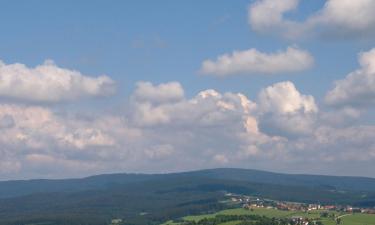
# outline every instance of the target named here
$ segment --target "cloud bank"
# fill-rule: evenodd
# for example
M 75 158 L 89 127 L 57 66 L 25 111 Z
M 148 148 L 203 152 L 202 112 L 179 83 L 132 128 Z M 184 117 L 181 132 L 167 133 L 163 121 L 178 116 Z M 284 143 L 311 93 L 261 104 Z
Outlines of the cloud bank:
M 342 166 L 349 162 L 355 164 L 364 164 L 372 162 L 375 158 L 375 126 L 340 123 L 319 109 L 314 97 L 300 92 L 292 82 L 287 81 L 274 84 L 261 90 L 256 101 L 252 101 L 245 94 L 228 92 L 223 93 L 210 89 L 204 90 L 189 98 L 184 95 L 182 85 L 176 82 L 153 84 L 149 82 L 139 82 L 122 113 L 79 116 L 74 114 L 61 114 L 46 107 L 0 104 L 0 137 L 1 176 L 6 178 L 35 177 L 61 177 L 93 174 L 118 171 L 146 172 L 151 171 L 176 171 L 223 166 L 234 167 L 245 167 L 283 171 L 293 171 L 293 166 L 303 166 L 305 172 L 321 173 L 330 169 L 343 169 L 336 174 L 351 174 L 372 175 L 363 170 L 353 171 Z M 353 114 L 349 109 L 339 113 L 346 116 Z

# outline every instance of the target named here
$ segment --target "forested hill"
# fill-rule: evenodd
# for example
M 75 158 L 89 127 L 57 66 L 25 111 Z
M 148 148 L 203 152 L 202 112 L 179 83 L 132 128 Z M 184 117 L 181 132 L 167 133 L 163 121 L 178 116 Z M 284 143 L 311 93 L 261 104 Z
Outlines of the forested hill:
M 270 184 L 288 186 L 300 186 L 314 188 L 319 188 L 346 191 L 375 191 L 375 178 L 355 177 L 325 176 L 319 175 L 305 175 L 285 174 L 246 169 L 239 169 L 221 168 L 219 169 L 213 169 L 188 172 L 164 174 L 110 174 L 93 176 L 85 178 L 77 179 L 47 180 L 34 180 L 4 181 L 0 182 L 0 198 L 16 197 L 35 193 L 56 192 L 72 192 L 88 190 L 104 189 L 119 186 L 148 181 L 154 181 L 167 179 L 188 178 L 203 178 L 230 181 L 236 181 L 266 184 Z
M 234 180 L 260 183 L 264 183 L 282 185 L 304 186 L 315 187 L 332 187 L 340 190 L 359 191 L 375 191 L 375 178 L 360 177 L 340 176 L 309 175 L 301 174 L 286 174 L 269 172 L 265 171 L 245 169 L 231 169 L 224 168 L 220 169 L 203 170 L 199 171 L 186 173 L 189 175 L 196 174 L 199 176 L 214 178 Z

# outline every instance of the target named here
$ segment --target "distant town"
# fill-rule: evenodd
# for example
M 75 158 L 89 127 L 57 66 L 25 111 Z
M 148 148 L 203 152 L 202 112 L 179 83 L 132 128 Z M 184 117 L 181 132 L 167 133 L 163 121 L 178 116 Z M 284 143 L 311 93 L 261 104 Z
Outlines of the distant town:
M 251 196 L 241 195 L 231 193 L 227 193 L 226 195 L 231 203 L 238 204 L 242 206 L 242 208 L 249 210 L 260 209 L 260 208 L 296 212 L 302 212 L 306 213 L 311 212 L 320 212 L 320 217 L 332 218 L 337 224 L 341 224 L 341 218 L 355 213 L 368 214 L 375 214 L 375 208 L 356 207 L 349 205 L 326 205 L 318 203 L 311 204 L 296 202 L 280 201 Z M 290 224 L 298 225 L 321 224 L 320 222 L 303 216 L 294 215 L 290 218 Z
M 240 195 L 231 193 L 227 193 L 226 196 L 230 197 L 230 200 L 234 203 L 238 203 L 242 204 L 243 208 L 249 209 L 254 208 L 262 208 L 275 209 L 289 211 L 302 211 L 306 212 L 314 210 L 328 210 L 344 212 L 351 213 L 360 213 L 375 214 L 375 208 L 371 208 L 355 207 L 348 205 L 325 205 L 317 203 L 311 204 L 295 202 L 281 201 L 261 198 L 252 196 Z

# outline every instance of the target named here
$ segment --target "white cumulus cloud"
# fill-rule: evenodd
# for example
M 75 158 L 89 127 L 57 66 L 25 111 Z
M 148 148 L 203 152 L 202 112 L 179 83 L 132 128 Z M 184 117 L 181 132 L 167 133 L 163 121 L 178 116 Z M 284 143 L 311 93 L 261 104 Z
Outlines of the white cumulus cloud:
M 371 0 L 327 0 L 322 8 L 303 21 L 291 20 L 285 18 L 285 14 L 297 9 L 300 0 L 286 0 L 282 1 L 276 0 L 258 0 L 250 5 L 249 10 L 249 22 L 252 28 L 256 31 L 264 33 L 276 33 L 288 38 L 297 38 L 303 36 L 312 36 L 316 35 L 338 37 L 353 37 L 360 38 L 373 36 L 375 33 L 375 17 L 374 13 L 375 7 L 375 2 Z
M 254 30 L 258 31 L 263 32 L 267 31 L 271 29 L 279 29 L 283 27 L 292 26 L 294 22 L 287 21 L 283 18 L 283 14 L 292 10 L 296 9 L 299 3 L 299 0 L 285 0 L 281 1 L 275 0 L 258 0 L 252 4 L 249 8 L 249 22 Z
M 298 72 L 306 70 L 313 66 L 314 62 L 313 56 L 307 51 L 294 47 L 289 47 L 284 51 L 280 51 L 272 53 L 267 53 L 261 52 L 256 49 L 251 49 L 244 51 L 235 51 L 230 54 L 219 55 L 216 60 L 206 60 L 202 63 L 201 72 L 205 74 L 210 74 L 218 76 L 227 76 L 235 74 L 245 74 L 249 75 L 254 74 L 277 74 Z
M 359 56 L 359 62 L 361 67 L 357 70 L 351 73 L 341 80 L 336 81 L 333 89 L 328 92 L 325 99 L 329 105 L 340 106 L 360 106 L 364 107 L 373 106 L 375 103 L 375 49 L 369 50 L 371 51 L 361 53 Z
M 312 112 L 317 112 L 318 110 L 314 100 L 313 96 L 309 95 L 303 95 L 298 91 L 293 83 L 289 81 L 277 83 L 262 90 L 259 95 L 259 107 L 262 112 L 275 112 L 279 114 L 283 114 L 299 112 L 307 113 Z
M 0 97 L 15 99 L 23 101 L 42 102 L 49 102 L 70 101 L 82 98 L 88 97 L 107 96 L 113 94 L 115 90 L 115 82 L 107 76 L 103 75 L 95 78 L 83 75 L 80 72 L 59 67 L 51 61 L 47 61 L 33 68 L 27 67 L 26 65 L 17 63 L 13 64 L 6 64 L 0 61 Z
M 264 130 L 270 134 L 284 136 L 310 134 L 315 123 L 315 119 L 318 109 L 313 96 L 309 95 L 303 95 L 298 91 L 293 83 L 288 81 L 289 82 L 280 82 L 264 89 L 260 93 L 258 99 L 258 104 L 260 116 L 260 125 Z

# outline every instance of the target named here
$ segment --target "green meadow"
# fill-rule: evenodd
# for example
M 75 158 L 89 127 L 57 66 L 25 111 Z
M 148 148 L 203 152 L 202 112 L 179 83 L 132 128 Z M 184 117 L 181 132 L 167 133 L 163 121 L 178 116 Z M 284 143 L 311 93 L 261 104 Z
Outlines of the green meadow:
M 375 215 L 367 214 L 354 214 L 348 216 L 342 217 L 342 224 L 345 225 L 375 225 Z

